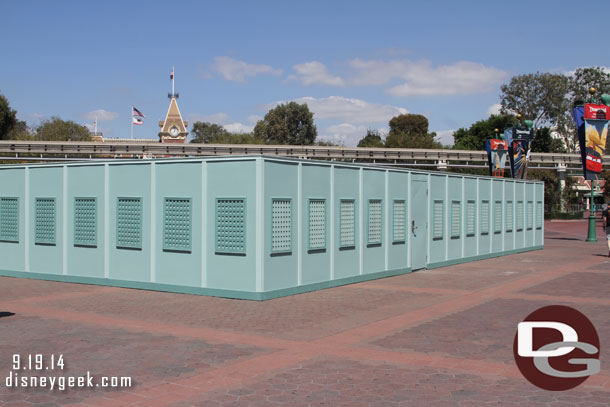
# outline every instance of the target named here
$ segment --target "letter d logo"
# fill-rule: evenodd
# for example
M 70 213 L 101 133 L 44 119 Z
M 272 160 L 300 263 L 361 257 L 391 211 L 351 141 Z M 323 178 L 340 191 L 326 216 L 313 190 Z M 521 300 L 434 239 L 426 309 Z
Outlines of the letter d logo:
M 574 350 L 574 347 L 570 346 L 561 347 L 551 351 L 533 350 L 533 336 L 534 328 L 538 328 L 553 329 L 562 333 L 562 342 L 578 342 L 578 333 L 570 326 L 560 322 L 538 321 L 534 322 L 522 322 L 518 324 L 518 354 L 522 357 L 553 357 L 562 356 L 567 354 Z

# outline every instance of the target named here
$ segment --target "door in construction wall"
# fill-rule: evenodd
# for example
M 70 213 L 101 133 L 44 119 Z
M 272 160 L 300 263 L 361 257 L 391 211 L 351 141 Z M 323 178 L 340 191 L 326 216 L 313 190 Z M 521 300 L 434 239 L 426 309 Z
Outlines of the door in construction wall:
M 425 177 L 416 180 L 415 175 L 411 182 L 411 195 L 410 199 L 411 211 L 411 217 L 409 225 L 409 233 L 411 253 L 411 264 L 412 270 L 418 270 L 426 267 L 427 263 L 427 212 L 428 204 L 427 193 L 428 183 Z

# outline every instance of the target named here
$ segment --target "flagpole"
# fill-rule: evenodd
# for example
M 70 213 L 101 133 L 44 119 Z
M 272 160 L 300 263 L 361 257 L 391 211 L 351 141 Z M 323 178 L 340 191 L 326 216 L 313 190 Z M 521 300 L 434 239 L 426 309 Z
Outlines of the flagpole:
M 131 114 L 130 112 L 131 122 L 131 139 L 133 139 L 133 106 L 132 104 Z

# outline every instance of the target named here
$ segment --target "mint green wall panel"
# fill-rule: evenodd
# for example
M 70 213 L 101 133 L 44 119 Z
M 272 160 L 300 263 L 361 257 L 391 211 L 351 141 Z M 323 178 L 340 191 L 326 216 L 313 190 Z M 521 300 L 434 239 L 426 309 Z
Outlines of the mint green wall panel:
M 515 206 L 515 249 L 520 249 L 525 247 L 525 218 L 524 220 L 526 199 L 525 194 L 525 183 L 520 181 L 515 181 L 515 198 L 514 202 Z
M 263 223 L 265 230 L 264 253 L 264 275 L 263 286 L 266 291 L 298 286 L 298 263 L 299 255 L 297 243 L 297 237 L 304 238 L 304 234 L 297 229 L 298 193 L 298 164 L 281 162 L 265 161 L 264 166 L 264 213 L 265 219 Z M 290 226 L 289 247 L 284 247 L 280 250 L 274 251 L 271 238 L 273 233 L 272 204 L 273 199 L 289 200 L 290 206 Z
M 462 230 L 463 211 L 462 198 L 463 178 L 460 176 L 447 176 L 447 199 L 445 205 L 446 226 L 445 230 L 447 249 L 447 260 L 462 258 L 462 239 L 463 235 Z M 452 221 L 453 223 L 454 221 L 458 230 L 457 237 L 454 238 Z M 454 210 L 458 211 L 456 219 L 454 219 Z
M 334 172 L 334 204 L 332 209 L 334 212 L 334 228 L 337 232 L 336 237 L 336 243 L 332 249 L 334 252 L 334 275 L 335 279 L 339 279 L 359 275 L 360 271 L 360 258 L 361 246 L 359 240 L 360 229 L 362 226 L 359 219 L 359 179 L 360 171 L 356 168 L 336 166 Z M 340 243 L 341 217 L 341 200 L 352 201 L 354 206 L 354 244 L 341 247 Z
M 156 228 L 155 235 L 156 259 L 154 281 L 165 284 L 196 286 L 201 286 L 202 278 L 202 252 L 201 248 L 202 236 L 201 220 L 202 212 L 202 163 L 196 161 L 179 163 L 166 163 L 158 162 L 155 166 L 156 181 L 155 186 L 155 203 L 156 215 L 154 224 Z M 168 245 L 168 236 L 164 234 L 164 222 L 166 213 L 164 214 L 165 198 L 184 199 L 190 200 L 190 215 L 192 224 L 190 230 L 190 250 L 173 250 Z M 174 210 L 178 211 L 183 206 L 173 205 Z M 171 220 L 171 224 L 177 224 L 178 220 Z M 214 206 L 210 206 L 212 214 Z M 183 237 L 183 230 L 179 235 Z M 178 217 L 178 212 L 173 214 Z
M 464 178 L 464 200 L 462 205 L 464 216 L 462 239 L 463 249 L 463 257 L 469 257 L 477 255 L 478 226 L 477 222 L 479 205 L 477 195 L 477 178 Z
M 433 263 L 442 262 L 447 260 L 447 242 L 448 236 L 446 223 L 448 218 L 447 213 L 447 176 L 443 174 L 433 174 L 430 178 L 430 183 L 428 191 L 430 196 L 429 219 L 429 254 L 428 263 Z
M 108 201 L 109 207 L 109 265 L 108 269 L 110 278 L 134 281 L 151 281 L 151 237 L 153 232 L 151 218 L 151 163 L 141 163 L 141 164 L 119 165 L 109 165 L 109 197 Z M 141 198 L 141 236 L 140 249 L 123 247 L 117 239 L 118 210 L 117 206 L 119 197 L 126 198 Z
M 104 270 L 105 257 L 104 252 L 106 247 L 104 238 L 106 232 L 104 215 L 105 211 L 105 165 L 100 165 L 67 166 L 66 202 L 67 208 L 66 228 L 67 232 L 66 248 L 67 258 L 67 274 L 76 276 L 105 277 Z
M 479 238 L 479 245 L 478 243 L 479 250 L 478 254 L 482 255 L 490 253 L 491 249 L 491 235 L 493 234 L 492 225 L 492 206 L 493 204 L 491 198 L 491 179 L 481 178 L 478 180 L 479 184 L 478 215 L 478 220 L 479 226 L 477 231 Z
M 525 242 L 525 247 L 530 247 L 534 244 L 535 234 L 535 220 L 534 222 L 535 215 L 534 211 L 535 209 L 534 184 L 529 183 L 525 184 L 526 196 L 524 205 L 525 219 L 524 218 L 525 234 L 526 239 Z
M 7 269 L 21 271 L 25 271 L 25 230 L 26 226 L 25 219 L 25 172 L 23 168 L 16 168 L 12 169 L 0 167 L 0 197 L 14 197 L 18 198 L 19 204 L 18 210 L 19 228 L 19 234 L 18 243 L 0 242 L 0 268 L 4 263 Z
M 514 198 L 515 190 L 515 185 L 514 181 L 510 180 L 505 180 L 505 194 L 504 205 L 505 219 L 504 226 L 505 230 L 504 239 L 504 250 L 510 250 L 514 249 L 515 229 L 515 202 Z
M 28 212 L 29 226 L 24 223 L 30 237 L 28 244 L 29 260 L 29 271 L 37 273 L 62 274 L 69 258 L 73 247 L 71 237 L 67 242 L 66 252 L 68 256 L 67 260 L 63 258 L 65 221 L 62 208 L 64 203 L 63 192 L 63 166 L 53 166 L 51 167 L 30 167 L 29 172 L 29 183 L 27 208 Z M 56 234 L 56 245 L 35 245 L 35 197 L 56 198 L 56 208 L 57 214 L 56 223 L 57 227 Z M 73 199 L 68 201 L 73 208 Z
M 385 247 L 388 243 L 386 236 L 388 226 L 385 220 L 388 209 L 387 207 L 388 201 L 385 197 L 385 178 L 386 172 L 378 170 L 364 169 L 362 174 L 363 178 L 363 220 L 362 224 L 364 228 L 363 233 L 364 244 L 363 249 L 363 274 L 378 272 L 385 269 Z M 381 211 L 381 226 L 380 231 L 381 241 L 378 243 L 370 243 L 369 228 L 370 224 L 369 219 L 371 200 L 373 200 L 372 212 L 373 218 L 375 215 L 375 201 L 380 201 Z M 375 218 L 373 221 L 372 233 L 376 234 Z M 375 240 L 373 235 L 373 242 Z
M 265 241 L 264 237 L 258 241 L 256 231 L 256 223 L 258 217 L 262 226 L 268 223 L 270 215 L 264 208 L 269 208 L 270 203 L 264 200 L 264 179 L 260 180 L 263 207 L 258 210 L 257 205 L 257 163 L 254 158 L 250 160 L 208 160 L 204 165 L 206 191 L 204 191 L 206 202 L 206 249 L 204 255 L 205 266 L 203 270 L 205 279 L 203 286 L 212 288 L 251 291 L 257 291 L 257 285 L 256 252 L 259 244 L 265 246 Z M 245 253 L 216 253 L 216 235 L 215 231 L 216 219 L 215 207 L 217 198 L 243 198 L 245 202 L 245 217 L 246 221 L 245 240 Z M 201 239 L 193 240 L 193 249 L 201 259 Z M 194 225 L 202 225 L 200 216 L 202 209 L 195 204 L 193 215 L 199 217 L 199 221 L 194 221 Z M 202 226 L 193 226 L 194 234 L 200 233 Z M 260 171 L 264 171 L 263 163 L 260 162 Z M 201 197 L 201 188 L 196 194 Z M 202 271 L 201 266 L 197 266 L 201 275 Z M 261 284 L 264 284 L 266 279 L 262 279 Z M 263 251 L 262 256 L 267 257 Z
M 388 217 L 389 221 L 387 234 L 389 237 L 387 245 L 388 261 L 388 269 L 404 269 L 408 267 L 409 242 L 410 224 L 408 217 L 409 204 L 408 183 L 408 178 L 405 173 L 393 171 L 388 171 L 388 189 L 387 193 L 389 200 L 389 210 Z M 402 230 L 397 231 L 397 227 Z M 397 210 L 403 211 L 398 213 Z
M 534 244 L 539 246 L 543 244 L 544 236 L 544 184 L 535 184 L 534 189 L 536 205 L 535 232 L 535 237 Z
M 492 240 L 492 252 L 497 253 L 503 251 L 504 231 L 505 227 L 504 222 L 504 181 L 495 179 L 492 182 L 493 195 L 490 209 L 491 211 L 490 235 Z
M 331 205 L 330 200 L 330 187 L 331 171 L 329 166 L 302 164 L 302 222 L 304 231 L 302 235 L 303 239 L 302 252 L 302 273 L 301 284 L 307 284 L 330 280 L 331 279 L 330 238 L 331 228 L 330 209 Z M 325 234 L 325 243 L 324 248 L 310 248 L 310 242 L 308 236 L 310 235 L 309 224 L 310 215 L 309 210 L 311 199 L 318 200 L 324 200 L 325 204 L 325 225 L 323 233 Z M 313 207 L 319 209 L 319 205 L 314 203 Z M 319 236 L 319 233 L 311 231 L 315 236 Z M 321 242 L 317 238 L 316 242 Z

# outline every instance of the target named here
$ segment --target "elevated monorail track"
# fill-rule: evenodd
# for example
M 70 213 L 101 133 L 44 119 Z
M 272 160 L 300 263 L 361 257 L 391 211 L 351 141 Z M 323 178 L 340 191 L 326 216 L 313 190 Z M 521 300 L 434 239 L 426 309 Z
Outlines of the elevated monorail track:
M 486 151 L 449 150 L 445 149 L 426 150 L 421 149 L 377 148 L 326 146 L 256 145 L 197 144 L 178 144 L 134 141 L 92 142 L 38 141 L 0 140 L 0 161 L 64 161 L 121 158 L 146 158 L 188 156 L 262 155 L 327 160 L 336 160 L 354 162 L 373 162 L 387 165 L 434 167 L 441 169 L 449 167 L 485 167 L 487 159 Z M 531 153 L 530 167 L 566 171 L 580 171 L 582 166 L 579 154 Z M 604 158 L 603 166 L 610 166 L 610 158 Z

